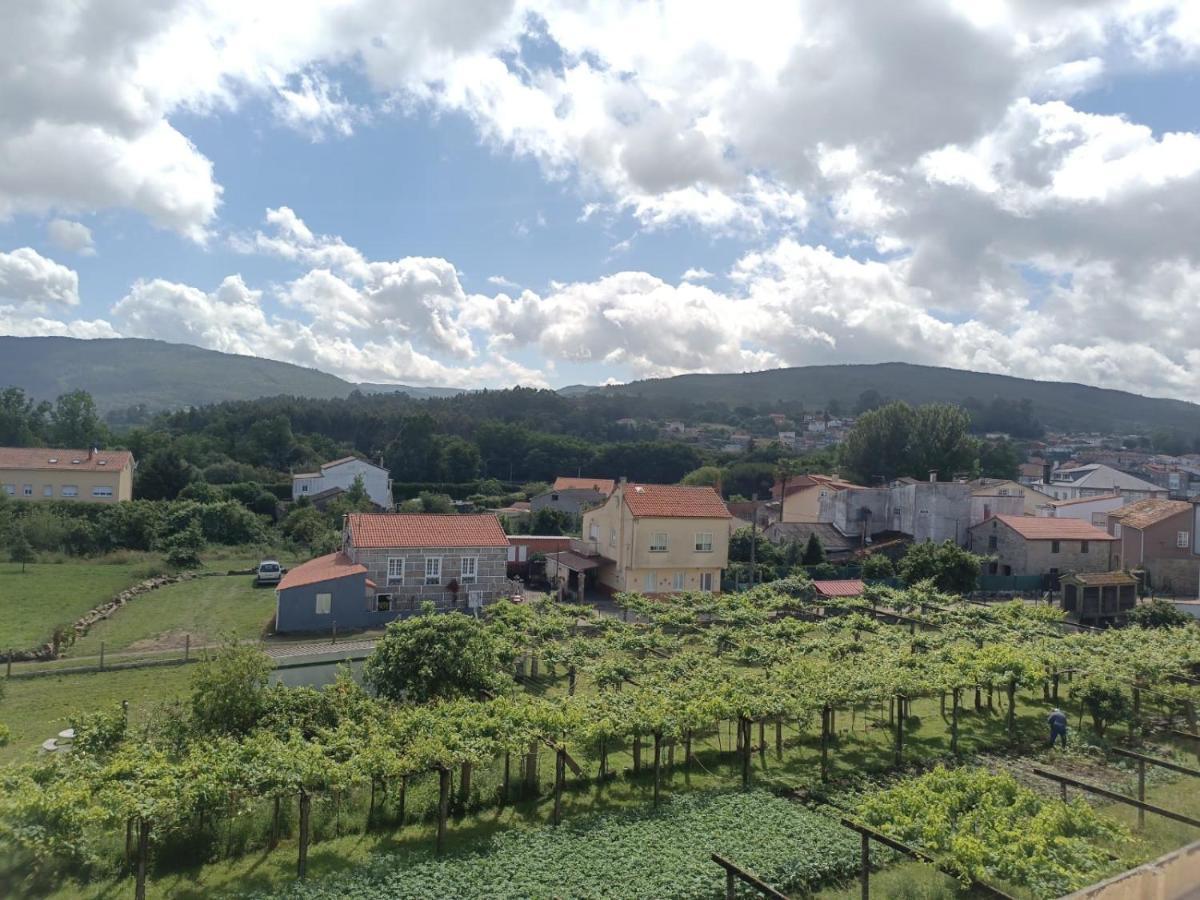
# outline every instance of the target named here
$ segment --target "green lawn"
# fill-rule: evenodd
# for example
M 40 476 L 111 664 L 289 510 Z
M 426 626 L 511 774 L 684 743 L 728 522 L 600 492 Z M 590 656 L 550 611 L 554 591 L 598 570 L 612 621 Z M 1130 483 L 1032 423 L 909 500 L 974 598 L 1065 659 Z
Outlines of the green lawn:
M 190 635 L 192 647 L 219 642 L 223 634 L 229 633 L 243 639 L 259 637 L 274 611 L 276 593 L 270 588 L 255 588 L 251 575 L 203 577 L 167 586 L 137 597 L 107 620 L 98 623 L 67 652 L 72 657 L 96 656 L 103 641 L 106 654 L 128 651 L 152 653 L 159 650 L 184 648 L 185 635 Z
M 29 564 L 23 574 L 19 565 L 8 563 L 0 564 L 0 652 L 9 649 L 29 649 L 48 641 L 56 625 L 68 625 L 92 608 L 102 603 L 129 586 L 153 574 L 158 564 L 155 557 L 138 554 L 123 554 L 110 560 Z
M 43 741 L 67 727 L 70 715 L 84 711 L 93 711 L 117 705 L 122 700 L 129 700 L 130 722 L 137 723 L 149 717 L 158 703 L 183 695 L 187 692 L 192 666 L 172 666 L 78 675 L 50 676 L 27 679 L 10 679 L 5 682 L 5 694 L 0 703 L 0 721 L 12 731 L 9 745 L 0 748 L 0 764 L 31 760 Z

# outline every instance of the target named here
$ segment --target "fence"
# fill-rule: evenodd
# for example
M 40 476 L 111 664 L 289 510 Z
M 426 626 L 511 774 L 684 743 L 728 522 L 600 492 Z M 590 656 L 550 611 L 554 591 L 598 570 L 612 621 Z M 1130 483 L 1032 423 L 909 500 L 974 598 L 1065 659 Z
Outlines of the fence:
M 1020 592 L 1040 592 L 1045 590 L 1045 578 L 1040 575 L 1014 576 L 992 575 L 980 575 L 979 580 L 979 591 L 993 593 Z

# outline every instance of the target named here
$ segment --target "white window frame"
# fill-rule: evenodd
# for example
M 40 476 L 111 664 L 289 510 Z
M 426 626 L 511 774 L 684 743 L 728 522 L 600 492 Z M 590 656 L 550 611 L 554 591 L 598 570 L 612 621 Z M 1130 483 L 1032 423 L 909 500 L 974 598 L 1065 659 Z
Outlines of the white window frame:
M 3 487 L 5 493 L 9 496 L 15 496 L 16 492 L 16 484 L 4 484 Z
M 460 584 L 478 584 L 478 557 L 462 557 L 460 564 Z M 468 567 L 470 571 L 468 574 Z
M 386 580 L 388 585 L 403 585 L 404 581 L 404 567 L 405 559 L 402 557 L 389 557 L 387 560 L 387 569 Z
M 60 496 L 67 498 L 73 498 L 78 496 L 78 485 L 63 485 L 61 489 Z
M 307 482 L 303 482 L 300 487 L 301 493 L 305 493 L 309 492 L 310 486 Z
M 424 584 L 428 586 L 431 585 L 438 585 L 441 583 L 442 567 L 442 557 L 427 556 L 424 560 Z M 431 563 L 436 564 L 431 566 Z
M 643 589 L 645 593 L 653 593 L 657 592 L 657 576 L 655 571 L 646 572 L 643 578 Z
M 315 615 L 327 615 L 331 613 L 332 599 L 332 594 L 325 592 L 315 593 Z
M 24 484 L 22 490 L 23 496 L 29 497 L 33 496 L 33 484 Z
M 44 497 L 53 497 L 53 485 L 43 485 L 42 496 Z
M 110 498 L 114 496 L 114 489 L 110 486 L 97 486 L 92 488 L 92 496 L 99 498 Z
M 385 611 L 390 612 L 394 610 L 394 605 L 396 601 L 393 594 L 384 592 L 374 595 L 372 611 L 377 612 Z M 381 609 L 380 606 L 381 601 L 387 601 L 387 609 Z
M 695 534 L 695 552 L 712 552 L 713 548 L 713 532 L 699 532 Z
M 616 546 L 617 542 L 617 528 L 610 528 L 610 546 Z
M 1190 531 L 1177 531 L 1176 546 L 1178 548 L 1186 548 L 1190 547 Z
M 704 572 L 700 574 L 700 590 L 703 592 L 707 592 L 711 593 L 713 590 L 713 573 L 709 572 Z
M 1119 522 L 1115 522 L 1113 528 L 1113 537 L 1120 538 L 1122 534 L 1122 524 Z
M 589 540 L 594 541 L 599 541 L 599 525 L 595 522 L 591 522 L 589 526 Z
M 681 591 L 685 589 L 686 585 L 686 573 L 682 571 L 676 571 L 673 576 L 673 589 L 677 591 Z
M 649 546 L 649 552 L 667 552 L 669 549 L 669 534 L 666 532 L 654 532 L 652 534 Z

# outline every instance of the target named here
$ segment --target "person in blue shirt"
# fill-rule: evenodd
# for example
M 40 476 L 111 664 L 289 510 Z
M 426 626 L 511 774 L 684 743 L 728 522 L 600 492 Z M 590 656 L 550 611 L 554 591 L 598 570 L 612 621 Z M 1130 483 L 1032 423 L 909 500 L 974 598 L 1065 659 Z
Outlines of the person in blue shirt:
M 1048 717 L 1048 722 L 1050 729 L 1050 746 L 1053 747 L 1057 739 L 1061 737 L 1062 743 L 1062 747 L 1065 749 L 1067 745 L 1067 716 L 1060 708 L 1054 708 Z

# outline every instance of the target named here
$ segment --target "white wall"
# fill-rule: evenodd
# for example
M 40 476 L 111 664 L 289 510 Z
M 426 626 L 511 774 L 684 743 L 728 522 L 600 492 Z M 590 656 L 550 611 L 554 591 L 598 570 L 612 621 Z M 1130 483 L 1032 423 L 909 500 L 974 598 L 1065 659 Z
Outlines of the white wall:
M 359 459 L 355 459 L 322 470 L 320 476 L 313 478 L 293 478 L 293 499 L 298 499 L 302 496 L 309 496 L 337 487 L 347 490 L 352 486 L 357 475 L 362 475 L 366 492 L 373 502 L 385 509 L 389 509 L 393 506 L 389 473 L 385 470 Z

